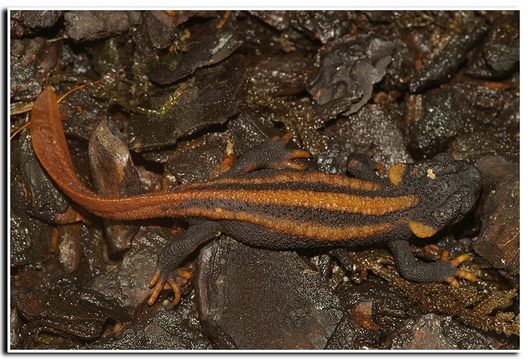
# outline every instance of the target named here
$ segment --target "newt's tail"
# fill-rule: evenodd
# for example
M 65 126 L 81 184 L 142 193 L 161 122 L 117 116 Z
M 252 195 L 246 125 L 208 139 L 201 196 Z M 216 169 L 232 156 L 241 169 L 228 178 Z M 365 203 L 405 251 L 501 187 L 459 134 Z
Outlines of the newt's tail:
M 168 193 L 154 194 L 115 198 L 98 195 L 81 182 L 76 173 L 70 154 L 62 125 L 61 115 L 57 103 L 57 96 L 51 87 L 46 87 L 37 98 L 32 109 L 30 130 L 32 138 L 33 148 L 38 159 L 45 170 L 63 192 L 74 201 L 89 211 L 99 216 L 121 220 L 128 220 L 152 218 L 154 213 L 157 213 L 156 208 L 167 199 Z M 172 201 L 175 206 L 179 203 L 179 193 L 172 193 Z

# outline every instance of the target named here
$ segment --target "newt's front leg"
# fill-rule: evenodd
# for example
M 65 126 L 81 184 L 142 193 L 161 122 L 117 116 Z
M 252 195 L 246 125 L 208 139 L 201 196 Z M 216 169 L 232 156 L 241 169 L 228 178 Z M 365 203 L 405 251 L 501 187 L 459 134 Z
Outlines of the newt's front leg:
M 453 285 L 457 285 L 456 278 L 462 278 L 472 282 L 478 280 L 472 273 L 458 268 L 459 265 L 469 259 L 469 255 L 465 254 L 450 260 L 446 254 L 438 261 L 430 263 L 426 263 L 415 258 L 411 250 L 408 242 L 404 240 L 396 240 L 388 244 L 390 249 L 393 253 L 395 262 L 399 272 L 406 279 L 417 282 L 448 282 Z
M 157 263 L 156 269 L 150 281 L 150 285 L 153 289 L 150 297 L 148 301 L 148 305 L 153 305 L 162 290 L 166 286 L 170 286 L 174 293 L 173 304 L 179 303 L 180 297 L 180 286 L 179 282 L 183 280 L 187 281 L 192 276 L 177 267 L 200 245 L 215 237 L 219 231 L 219 227 L 216 222 L 206 221 L 201 221 L 191 225 L 183 236 L 174 240 L 160 252 Z
M 308 151 L 297 149 L 288 149 L 286 146 L 293 136 L 288 133 L 281 137 L 274 137 L 272 140 L 256 146 L 252 148 L 243 154 L 237 159 L 232 167 L 221 176 L 227 177 L 262 169 L 286 169 L 303 170 L 305 166 L 292 160 L 306 158 L 311 157 Z

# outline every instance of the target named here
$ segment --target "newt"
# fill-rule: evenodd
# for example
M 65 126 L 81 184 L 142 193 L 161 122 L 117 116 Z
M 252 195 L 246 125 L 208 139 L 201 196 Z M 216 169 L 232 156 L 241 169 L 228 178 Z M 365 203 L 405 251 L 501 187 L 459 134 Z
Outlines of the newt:
M 472 210 L 479 195 L 481 175 L 475 166 L 442 153 L 433 158 L 410 164 L 399 163 L 390 168 L 386 178 L 378 177 L 365 161 L 352 161 L 352 170 L 356 177 L 305 170 L 296 160 L 309 157 L 309 153 L 302 150 L 290 150 L 286 146 L 291 137 L 286 136 L 258 145 L 239 157 L 230 169 L 211 181 L 186 184 L 173 192 L 159 192 L 126 197 L 111 197 L 99 195 L 83 184 L 76 174 L 68 148 L 54 91 L 48 86 L 36 99 L 31 116 L 31 134 L 34 151 L 42 166 L 57 185 L 69 198 L 90 212 L 105 218 L 124 220 L 133 220 L 155 218 L 185 218 L 190 226 L 181 238 L 176 239 L 160 252 L 156 268 L 149 284 L 153 289 L 147 304 L 152 305 L 164 287 L 173 289 L 175 304 L 180 298 L 179 280 L 188 275 L 178 267 L 196 248 L 223 233 L 251 246 L 273 249 L 293 249 L 323 247 L 354 247 L 386 243 L 393 254 L 398 271 L 405 278 L 416 282 L 447 281 L 454 284 L 459 278 L 475 281 L 475 275 L 458 267 L 470 257 L 466 253 L 450 260 L 445 256 L 434 262 L 424 262 L 414 257 L 408 243 L 410 238 L 430 238 L 447 226 L 457 223 Z

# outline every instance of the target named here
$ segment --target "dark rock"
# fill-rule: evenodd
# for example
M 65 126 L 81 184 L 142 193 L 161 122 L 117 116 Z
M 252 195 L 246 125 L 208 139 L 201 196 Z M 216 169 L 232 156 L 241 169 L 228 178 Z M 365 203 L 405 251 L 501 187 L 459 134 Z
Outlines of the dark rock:
M 20 349 L 24 338 L 23 326 L 24 324 L 18 312 L 11 309 L 10 313 L 9 324 L 10 333 L 9 336 L 9 344 L 8 346 L 12 349 Z
M 473 19 L 455 33 L 449 42 L 438 51 L 432 54 L 425 64 L 421 67 L 416 76 L 411 82 L 409 88 L 412 93 L 419 93 L 429 88 L 447 81 L 452 77 L 468 57 L 469 51 L 475 47 L 483 38 L 487 34 L 488 27 L 482 19 Z
M 380 349 L 384 348 L 383 344 L 385 339 L 396 331 L 409 317 L 418 312 L 418 308 L 395 287 L 389 287 L 388 283 L 380 278 L 369 276 L 361 284 L 347 283 L 339 285 L 337 292 L 343 308 L 347 310 L 349 325 L 338 329 L 328 344 L 327 348 L 334 349 L 342 348 L 361 349 Z
M 481 218 L 482 222 L 481 232 L 473 244 L 473 249 L 494 267 L 508 272 L 512 276 L 519 275 L 520 259 L 520 219 L 519 164 L 506 162 L 503 158 L 488 156 L 477 161 L 477 165 L 485 178 L 486 186 L 484 192 L 484 206 Z
M 411 148 L 423 155 L 431 156 L 441 151 L 445 151 L 453 141 L 464 134 L 470 134 L 475 131 L 487 129 L 496 123 L 495 116 L 502 107 L 503 99 L 502 91 L 478 86 L 459 84 L 431 91 L 421 95 L 412 95 L 408 100 L 407 119 L 411 124 Z
M 297 30 L 298 30 L 314 39 L 316 39 L 325 44 L 333 40 L 338 39 L 354 32 L 354 28 L 352 25 L 352 17 L 350 12 L 342 11 L 290 11 L 290 25 Z
M 72 273 L 77 269 L 81 261 L 82 252 L 81 243 L 81 223 L 72 224 L 59 226 L 60 242 L 58 247 L 59 253 L 59 260 L 64 269 L 68 273 Z
M 236 155 L 240 155 L 244 153 L 254 146 L 270 140 L 273 136 L 279 134 L 271 121 L 268 121 L 259 116 L 259 111 L 254 112 L 242 111 L 239 115 L 228 123 L 228 126 L 234 146 L 234 151 Z
M 102 119 L 107 117 L 110 106 L 110 104 L 103 102 L 83 91 L 79 91 L 72 94 L 64 99 L 59 105 L 64 129 L 66 134 L 75 138 L 88 141 L 95 129 Z
M 31 101 L 37 97 L 51 72 L 56 68 L 60 54 L 61 48 L 58 42 L 48 43 L 46 39 L 42 37 L 37 37 L 30 39 L 12 39 L 10 50 L 10 98 L 12 103 L 19 101 Z
M 498 79 L 506 76 L 516 69 L 519 62 L 520 43 L 519 30 L 519 15 L 517 13 L 505 16 L 500 16 L 494 23 L 482 47 L 466 71 L 468 75 L 480 78 L 491 79 Z
M 42 253 L 43 248 L 46 248 L 49 241 L 49 228 L 48 224 L 29 216 L 25 213 L 17 214 L 12 211 L 10 221 L 10 267 L 15 268 L 28 264 L 33 263 Z
M 474 131 L 470 133 L 464 133 L 458 136 L 451 144 L 450 149 L 450 153 L 457 158 L 475 161 L 486 156 L 501 156 L 512 161 L 519 161 L 519 132 L 514 132 L 502 127 L 492 127 L 486 129 Z
M 149 77 L 153 82 L 164 85 L 170 84 L 182 78 L 195 72 L 198 68 L 218 63 L 225 59 L 229 56 L 241 45 L 241 41 L 235 32 L 228 28 L 218 29 L 214 28 L 213 23 L 198 24 L 189 28 L 191 33 L 189 41 L 186 44 L 186 51 L 180 56 L 175 64 L 167 64 L 161 63 L 149 73 Z
M 206 350 L 215 348 L 211 342 L 202 334 L 199 321 L 193 315 L 193 299 L 183 299 L 179 304 L 175 311 L 168 311 L 161 307 L 157 309 L 145 318 L 128 325 L 118 337 L 97 341 L 85 347 L 85 349 L 110 350 L 185 350 Z
M 447 337 L 445 333 L 441 317 L 434 314 L 426 314 L 415 320 L 410 320 L 392 336 L 390 348 L 395 350 L 399 349 L 416 350 L 455 350 L 459 348 L 457 344 L 452 339 Z
M 96 128 L 90 139 L 88 148 L 91 171 L 99 194 L 111 197 L 122 197 L 139 194 L 140 192 L 140 179 L 132 160 L 131 155 L 122 135 L 112 122 L 104 119 Z M 105 220 L 105 233 L 109 243 L 111 252 L 119 252 L 128 249 L 138 226 L 119 221 Z
M 149 11 L 142 14 L 143 22 L 150 40 L 153 46 L 158 49 L 163 49 L 169 47 L 175 38 L 177 26 L 189 18 L 187 15 L 182 16 L 171 16 L 163 11 Z
M 11 177 L 10 192 L 10 234 L 9 238 L 10 244 L 10 265 L 13 269 L 31 263 L 37 263 L 39 259 L 48 254 L 49 248 L 50 228 L 48 224 L 28 214 L 33 213 L 33 209 L 36 204 L 27 200 L 28 184 L 26 177 L 27 173 L 20 168 L 24 166 L 21 161 L 37 163 L 32 151 L 29 147 L 30 141 L 27 131 L 23 131 L 19 136 L 11 142 L 11 150 L 10 173 Z M 45 183 L 51 181 L 46 178 Z M 42 171 L 39 167 L 42 176 Z
M 337 11 L 249 11 L 252 15 L 257 17 L 280 31 L 284 31 L 291 27 L 316 40 L 324 44 L 347 35 L 353 31 L 352 16 L 351 12 Z
M 395 49 L 392 55 L 392 60 L 386 69 L 386 75 L 382 80 L 380 86 L 386 91 L 398 90 L 402 91 L 406 89 L 415 75 L 414 60 L 414 52 L 404 41 L 398 38 L 394 41 L 395 45 Z
M 367 35 L 359 35 L 350 39 L 328 44 L 319 51 L 320 65 L 319 71 L 308 89 L 315 101 L 319 104 L 324 104 L 340 98 L 349 98 L 349 107 L 341 109 L 345 116 L 356 112 L 371 98 L 373 85 L 382 80 L 385 74 L 385 70 L 392 60 L 392 55 L 395 48 L 394 42 L 380 39 Z
M 199 256 L 195 287 L 198 299 L 201 322 L 206 333 L 220 348 L 255 349 L 323 349 L 343 316 L 338 300 L 316 271 L 310 269 L 294 252 L 272 251 L 250 247 L 228 238 L 224 238 L 203 248 Z
M 67 35 L 72 39 L 78 41 L 88 41 L 95 40 L 111 36 L 116 33 L 120 33 L 128 30 L 131 26 L 139 23 L 141 15 L 139 11 L 91 11 L 86 10 L 82 11 L 68 11 L 64 13 L 65 27 Z
M 108 269 L 107 273 L 97 276 L 91 286 L 92 290 L 98 293 L 104 298 L 114 303 L 121 308 L 129 310 L 134 309 L 150 295 L 150 290 L 147 285 L 151 276 L 155 269 L 158 254 L 163 248 L 169 240 L 170 236 L 164 232 L 142 227 L 133 239 L 131 248 L 124 256 L 122 261 L 117 267 Z
M 248 69 L 249 86 L 248 91 L 252 96 L 271 96 L 275 97 L 284 96 L 296 95 L 304 93 L 312 78 L 316 70 L 313 59 L 309 58 L 300 52 L 294 52 L 280 56 L 271 56 L 261 59 L 255 66 Z
M 399 114 L 389 110 L 379 105 L 367 105 L 358 112 L 345 119 L 339 119 L 332 125 L 325 129 L 324 134 L 335 141 L 330 141 L 330 152 L 319 156 L 318 161 L 325 170 L 335 172 L 345 172 L 348 156 L 353 153 L 360 153 L 373 155 L 373 160 L 383 163 L 387 167 L 400 162 L 410 162 L 411 158 L 407 151 L 403 137 L 398 127 Z
M 47 29 L 53 27 L 61 17 L 63 12 L 55 10 L 43 10 L 39 11 L 33 10 L 25 11 L 11 11 L 11 21 L 10 25 L 11 29 L 11 35 L 17 37 L 31 35 L 43 29 Z
M 516 342 L 508 344 L 493 334 L 484 334 L 475 329 L 467 327 L 449 317 L 444 317 L 434 314 L 426 314 L 414 320 L 411 319 L 406 321 L 404 326 L 392 334 L 388 340 L 389 347 L 393 350 L 494 350 L 501 346 L 508 349 L 518 349 Z
M 18 147 L 13 148 L 13 152 L 19 152 L 18 156 L 20 163 L 23 186 L 22 196 L 26 205 L 26 210 L 28 214 L 45 222 L 55 222 L 58 215 L 66 212 L 69 203 L 66 197 L 57 189 L 55 185 L 44 171 L 36 158 L 31 145 L 31 139 L 26 130 L 21 136 Z
M 36 327 L 41 331 L 46 331 L 58 334 L 74 336 L 86 340 L 95 339 L 101 334 L 104 323 L 109 316 L 101 312 L 88 309 L 80 300 L 83 290 L 78 284 L 78 279 L 72 277 L 53 279 L 42 272 L 29 270 L 18 274 L 17 281 L 14 285 L 13 292 L 15 297 L 13 304 L 27 321 L 31 321 L 32 327 Z
M 134 150 L 146 150 L 161 146 L 174 144 L 179 137 L 193 133 L 209 125 L 222 124 L 238 112 L 245 86 L 244 81 L 244 67 L 238 58 L 233 56 L 220 64 L 199 70 L 190 85 L 185 87 L 180 96 L 167 112 L 160 116 L 156 115 L 148 117 L 142 116 L 132 116 L 130 124 L 131 137 L 129 141 Z
M 181 143 L 173 153 L 169 157 L 165 166 L 168 173 L 176 177 L 179 183 L 187 183 L 195 181 L 206 181 L 214 176 L 221 162 L 226 150 L 228 139 L 228 133 L 209 133 L 195 140 L 185 143 Z

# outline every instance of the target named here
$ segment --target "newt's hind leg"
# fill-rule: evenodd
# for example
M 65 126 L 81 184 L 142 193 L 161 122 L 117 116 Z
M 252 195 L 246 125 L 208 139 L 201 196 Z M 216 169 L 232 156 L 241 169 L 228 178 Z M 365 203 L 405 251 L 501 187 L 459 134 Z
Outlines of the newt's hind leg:
M 180 289 L 181 285 L 185 284 L 191 277 L 191 273 L 185 270 L 178 268 L 187 257 L 200 245 L 206 242 L 216 236 L 219 228 L 217 223 L 209 221 L 202 221 L 190 226 L 184 235 L 180 238 L 176 239 L 162 250 L 159 255 L 156 269 L 151 278 L 149 285 L 152 289 L 152 293 L 148 300 L 148 305 L 153 305 L 162 290 L 166 288 L 172 288 L 174 295 L 173 304 L 179 303 L 181 294 Z
M 243 154 L 236 160 L 231 168 L 222 175 L 225 176 L 231 176 L 243 173 L 247 173 L 255 170 L 264 169 L 288 169 L 303 170 L 305 165 L 294 162 L 295 159 L 310 158 L 310 153 L 304 150 L 296 149 L 288 149 L 286 146 L 292 138 L 292 135 L 288 133 L 281 137 L 273 137 L 272 140 L 256 146 Z

